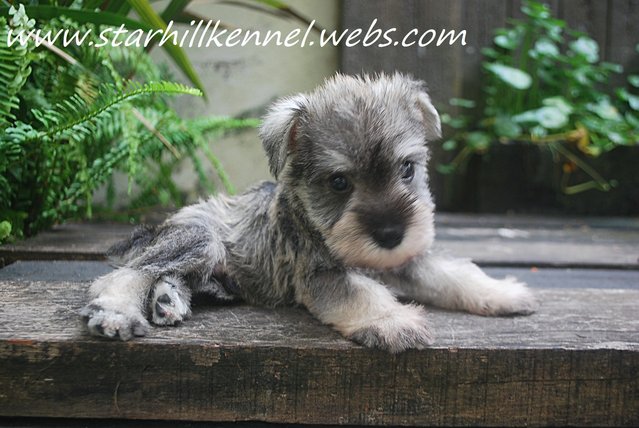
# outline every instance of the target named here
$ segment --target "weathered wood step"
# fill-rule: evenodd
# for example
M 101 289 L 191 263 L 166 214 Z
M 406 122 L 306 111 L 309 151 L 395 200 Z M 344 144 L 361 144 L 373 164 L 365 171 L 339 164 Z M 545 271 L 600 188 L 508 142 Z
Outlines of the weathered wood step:
M 639 269 L 639 220 L 628 218 L 556 218 L 525 216 L 519 217 L 488 215 L 475 216 L 464 214 L 445 214 L 436 214 L 437 238 L 437 247 L 457 256 L 470 258 L 483 266 L 538 266 Z M 17 260 L 103 260 L 106 249 L 119 240 L 126 238 L 134 227 L 129 224 L 99 223 L 77 224 L 71 223 L 56 227 L 37 236 L 15 244 L 0 246 L 0 260 L 7 264 Z
M 131 225 L 65 225 L 15 245 L 0 247 L 0 258 L 14 263 L 0 270 L 0 416 L 192 420 L 374 425 L 639 425 L 639 222 L 634 219 L 560 219 L 529 217 L 437 215 L 439 245 L 454 254 L 474 258 L 493 276 L 515 275 L 533 286 L 543 305 L 534 316 L 492 319 L 431 309 L 429 318 L 438 337 L 431 349 L 393 356 L 361 348 L 347 341 L 299 309 L 270 310 L 240 306 L 221 307 L 197 306 L 193 318 L 179 328 L 153 329 L 149 337 L 128 343 L 110 342 L 88 337 L 79 322 L 77 312 L 84 303 L 89 280 L 111 269 L 104 262 L 79 260 L 101 260 L 107 247 L 130 233 Z
M 249 420 L 290 423 L 381 425 L 542 425 L 631 426 L 639 424 L 639 289 L 625 279 L 615 283 L 618 288 L 574 288 L 534 289 L 543 304 L 539 312 L 529 317 L 488 318 L 431 309 L 429 318 L 437 337 L 431 349 L 392 355 L 351 344 L 298 308 L 271 310 L 240 305 L 224 307 L 197 306 L 193 318 L 177 328 L 154 328 L 148 337 L 125 343 L 100 340 L 86 335 L 76 313 L 85 302 L 86 281 L 11 279 L 11 271 L 0 282 L 0 416 L 26 416 L 230 421 Z
M 511 267 L 497 267 L 490 266 L 483 268 L 487 273 L 497 278 L 512 276 L 516 277 L 534 288 L 597 288 L 620 289 L 639 289 L 639 271 L 629 270 L 556 268 L 552 267 L 531 268 Z M 113 269 L 106 261 L 40 261 L 29 260 L 18 261 L 0 270 L 0 281 L 6 280 L 23 281 L 53 281 L 86 282 L 109 272 Z

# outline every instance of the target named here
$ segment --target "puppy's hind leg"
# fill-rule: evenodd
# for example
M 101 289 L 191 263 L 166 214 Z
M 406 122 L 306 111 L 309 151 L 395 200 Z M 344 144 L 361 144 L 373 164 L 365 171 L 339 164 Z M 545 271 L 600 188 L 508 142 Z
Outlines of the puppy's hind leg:
M 225 264 L 225 248 L 221 240 L 220 228 L 206 218 L 186 215 L 199 207 L 195 206 L 184 209 L 181 213 L 182 222 L 168 221 L 153 232 L 153 238 L 140 240 L 145 245 L 130 252 L 133 256 L 127 259 L 126 266 L 96 280 L 90 289 L 91 302 L 80 312 L 91 334 L 127 340 L 134 336 L 143 336 L 148 330 L 147 316 L 155 323 L 161 325 L 174 325 L 190 315 L 190 287 L 207 282 L 216 266 Z M 185 282 L 186 277 L 190 279 L 194 284 Z M 207 212 L 206 208 L 199 208 L 201 212 Z
M 82 309 L 80 313 L 90 333 L 94 335 L 123 340 L 127 340 L 135 336 L 144 336 L 148 331 L 149 325 L 144 315 L 146 298 L 148 291 L 155 281 L 153 277 L 128 267 L 123 267 L 101 277 L 94 281 L 89 290 L 89 294 L 92 298 L 89 304 Z
M 175 325 L 190 317 L 191 313 L 190 303 L 191 299 L 191 291 L 182 278 L 175 276 L 162 276 L 154 285 L 151 291 L 149 307 L 151 314 L 151 321 L 156 325 L 164 325 L 168 326 Z

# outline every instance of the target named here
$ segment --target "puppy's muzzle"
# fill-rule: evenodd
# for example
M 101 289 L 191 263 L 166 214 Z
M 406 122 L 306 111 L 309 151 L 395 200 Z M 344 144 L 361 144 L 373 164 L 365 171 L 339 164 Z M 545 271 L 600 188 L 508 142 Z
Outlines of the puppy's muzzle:
M 383 211 L 378 211 L 368 212 L 360 211 L 358 217 L 359 221 L 363 225 L 365 230 L 379 247 L 390 250 L 400 245 L 404 238 L 406 227 L 406 222 L 403 213 Z
M 386 249 L 390 249 L 394 248 L 400 244 L 404 237 L 405 226 L 401 224 L 387 224 L 373 229 L 370 233 L 376 243 L 381 247 Z

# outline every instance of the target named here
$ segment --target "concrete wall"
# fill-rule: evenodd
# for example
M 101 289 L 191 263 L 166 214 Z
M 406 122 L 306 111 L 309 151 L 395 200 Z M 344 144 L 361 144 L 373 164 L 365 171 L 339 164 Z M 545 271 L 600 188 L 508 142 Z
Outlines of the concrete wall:
M 315 46 L 290 48 L 274 46 L 248 46 L 225 48 L 210 47 L 187 48 L 187 53 L 204 84 L 209 97 L 208 101 L 184 97 L 175 100 L 176 109 L 185 116 L 216 115 L 238 115 L 248 112 L 254 115 L 261 115 L 268 104 L 278 97 L 311 89 L 336 70 L 338 65 L 338 53 L 336 48 Z M 269 178 L 266 161 L 255 129 L 212 141 L 211 148 L 218 155 L 237 190 L 241 191 L 257 180 Z M 279 30 L 286 33 L 296 28 L 304 28 L 304 24 L 297 21 L 281 19 L 248 9 L 209 1 L 193 1 L 188 10 L 214 20 L 218 19 L 230 26 L 262 31 Z M 314 19 L 326 28 L 336 28 L 339 14 L 337 0 L 290 0 L 286 3 L 309 19 Z M 197 179 L 188 166 L 176 178 L 181 188 L 192 190 Z M 159 57 L 164 53 L 158 50 L 153 54 Z

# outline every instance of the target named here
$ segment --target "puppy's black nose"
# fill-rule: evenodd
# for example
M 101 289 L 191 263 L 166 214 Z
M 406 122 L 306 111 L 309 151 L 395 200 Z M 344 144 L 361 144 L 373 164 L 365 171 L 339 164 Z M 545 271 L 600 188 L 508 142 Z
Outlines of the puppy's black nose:
M 404 234 L 404 226 L 397 224 L 387 225 L 379 227 L 373 230 L 371 235 L 377 244 L 382 247 L 387 249 L 391 249 L 397 246 L 402 242 Z

